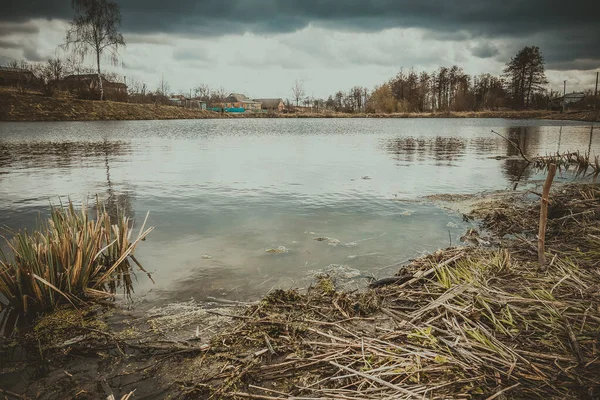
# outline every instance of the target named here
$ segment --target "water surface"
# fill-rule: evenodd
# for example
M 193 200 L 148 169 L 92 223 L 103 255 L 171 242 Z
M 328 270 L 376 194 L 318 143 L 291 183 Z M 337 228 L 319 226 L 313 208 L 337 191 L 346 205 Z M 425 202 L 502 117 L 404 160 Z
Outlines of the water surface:
M 526 169 L 516 150 L 490 131 L 494 130 L 516 140 L 529 155 L 571 150 L 600 154 L 600 136 L 589 123 L 482 119 L 237 119 L 220 120 L 0 123 L 0 226 L 16 229 L 32 227 L 39 215 L 47 215 L 49 204 L 70 198 L 79 203 L 96 195 L 124 209 L 139 222 L 150 211 L 149 224 L 157 228 L 138 250 L 138 257 L 155 278 L 155 285 L 138 273 L 137 298 L 150 304 L 210 296 L 232 299 L 253 299 L 275 287 L 304 286 L 312 273 L 334 264 L 360 270 L 365 276 L 382 277 L 394 273 L 399 262 L 456 242 L 468 226 L 459 215 L 442 209 L 422 197 L 442 193 L 469 193 L 510 188 L 540 179 L 543 175 Z M 264 252 L 281 246 L 290 251 L 282 254 Z M 335 240 L 316 241 L 315 237 L 327 237 Z M 556 179 L 572 179 L 568 173 Z

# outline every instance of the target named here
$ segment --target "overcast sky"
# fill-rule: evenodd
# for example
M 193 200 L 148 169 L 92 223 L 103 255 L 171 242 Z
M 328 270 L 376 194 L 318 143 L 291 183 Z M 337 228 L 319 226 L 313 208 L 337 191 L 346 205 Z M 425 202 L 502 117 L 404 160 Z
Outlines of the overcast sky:
M 553 88 L 562 90 L 562 81 L 567 78 L 567 91 L 593 88 L 596 70 L 600 69 L 600 23 L 596 14 L 597 1 L 515 0 L 492 1 L 470 0 L 203 0 L 120 0 L 123 34 L 128 46 L 120 52 L 124 66 L 111 68 L 106 60 L 106 68 L 130 79 L 142 80 L 153 90 L 163 75 L 173 90 L 187 92 L 202 82 L 216 88 L 221 86 L 228 92 L 241 92 L 255 98 L 274 97 L 291 98 L 291 87 L 295 79 L 303 80 L 307 96 L 322 97 L 358 85 L 371 88 L 395 75 L 400 68 L 432 71 L 441 66 L 460 65 L 470 74 L 489 73 L 500 74 L 506 62 L 524 45 L 539 45 L 546 60 L 547 74 Z M 72 15 L 71 0 L 3 0 L 0 4 L 0 64 L 12 59 L 42 61 L 52 56 L 65 55 L 56 47 L 63 42 Z

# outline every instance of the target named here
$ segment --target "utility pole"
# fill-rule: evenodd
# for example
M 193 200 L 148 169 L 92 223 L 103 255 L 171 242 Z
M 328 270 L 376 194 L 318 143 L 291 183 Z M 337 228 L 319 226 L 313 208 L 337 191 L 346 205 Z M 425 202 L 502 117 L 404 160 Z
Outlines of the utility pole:
M 595 91 L 594 96 L 594 110 L 598 109 L 597 108 L 598 98 L 597 99 L 598 87 L 598 82 L 599 72 L 597 72 L 596 77 Z
M 565 108 L 566 92 L 566 80 L 564 80 L 564 86 L 563 95 L 562 110 L 563 114 L 565 112 Z

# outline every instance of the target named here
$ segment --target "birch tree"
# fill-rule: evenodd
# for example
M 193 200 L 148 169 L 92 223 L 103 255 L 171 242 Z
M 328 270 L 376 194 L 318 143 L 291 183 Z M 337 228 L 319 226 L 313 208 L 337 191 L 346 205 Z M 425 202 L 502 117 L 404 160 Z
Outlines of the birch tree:
M 87 54 L 94 54 L 96 63 L 100 93 L 100 99 L 104 100 L 104 92 L 101 71 L 101 58 L 107 54 L 113 65 L 119 61 L 118 47 L 126 45 L 122 35 L 119 31 L 121 23 L 121 13 L 117 3 L 109 0 L 72 0 L 72 4 L 75 14 L 67 33 L 65 46 L 72 49 L 82 60 Z

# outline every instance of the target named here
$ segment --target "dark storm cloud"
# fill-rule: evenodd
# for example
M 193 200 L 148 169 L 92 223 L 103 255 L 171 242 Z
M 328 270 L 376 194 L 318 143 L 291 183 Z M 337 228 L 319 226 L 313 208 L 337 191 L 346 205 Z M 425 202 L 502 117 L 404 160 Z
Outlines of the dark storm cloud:
M 490 58 L 495 56 L 499 54 L 498 48 L 492 44 L 488 42 L 479 43 L 471 49 L 471 53 L 475 56 L 481 58 Z
M 2 22 L 2 14 L 0 14 L 0 36 L 6 36 L 12 34 L 34 34 L 39 32 L 39 27 L 38 27 L 31 23 L 22 23 L 6 22 Z M 2 5 L 0 9 L 1 10 Z
M 10 22 L 14 23 L 23 22 L 36 18 L 55 19 L 62 19 L 71 17 L 70 0 L 60 1 L 62 0 L 34 0 L 30 1 L 16 0 L 7 0 L 0 3 L 0 21 Z
M 548 61 L 562 65 L 577 59 L 600 59 L 600 32 L 596 15 L 590 11 L 590 2 L 578 0 L 568 2 L 553 0 L 518 0 L 490 1 L 456 0 L 452 1 L 422 0 L 417 2 L 406 0 L 232 0 L 169 0 L 120 0 L 124 32 L 143 34 L 161 32 L 192 36 L 217 36 L 250 32 L 261 34 L 293 32 L 310 24 L 349 31 L 376 31 L 396 27 L 417 27 L 426 29 L 439 39 L 461 40 L 468 38 L 510 38 L 516 41 L 538 34 L 541 43 L 530 43 L 540 45 Z M 70 1 L 30 0 L 26 7 L 22 1 L 5 0 L 0 7 L 0 20 L 13 22 L 26 21 L 32 18 L 60 18 L 67 19 L 71 16 Z M 493 57 L 494 49 L 475 48 L 473 54 L 479 57 Z
M 577 59 L 572 61 L 562 62 L 552 62 L 547 64 L 547 69 L 560 70 L 580 70 L 585 71 L 594 69 L 598 68 L 600 64 L 598 60 L 588 59 Z
M 24 46 L 23 49 L 23 56 L 26 60 L 35 62 L 44 61 L 44 57 L 38 53 L 38 51 L 35 47 L 29 46 Z
M 20 49 L 21 47 L 21 45 L 12 42 L 1 40 L 0 41 L 0 49 Z
M 195 61 L 206 62 L 210 60 L 209 55 L 201 48 L 196 47 L 194 48 L 187 48 L 179 49 L 173 52 L 173 57 L 175 60 L 187 62 L 190 61 Z

